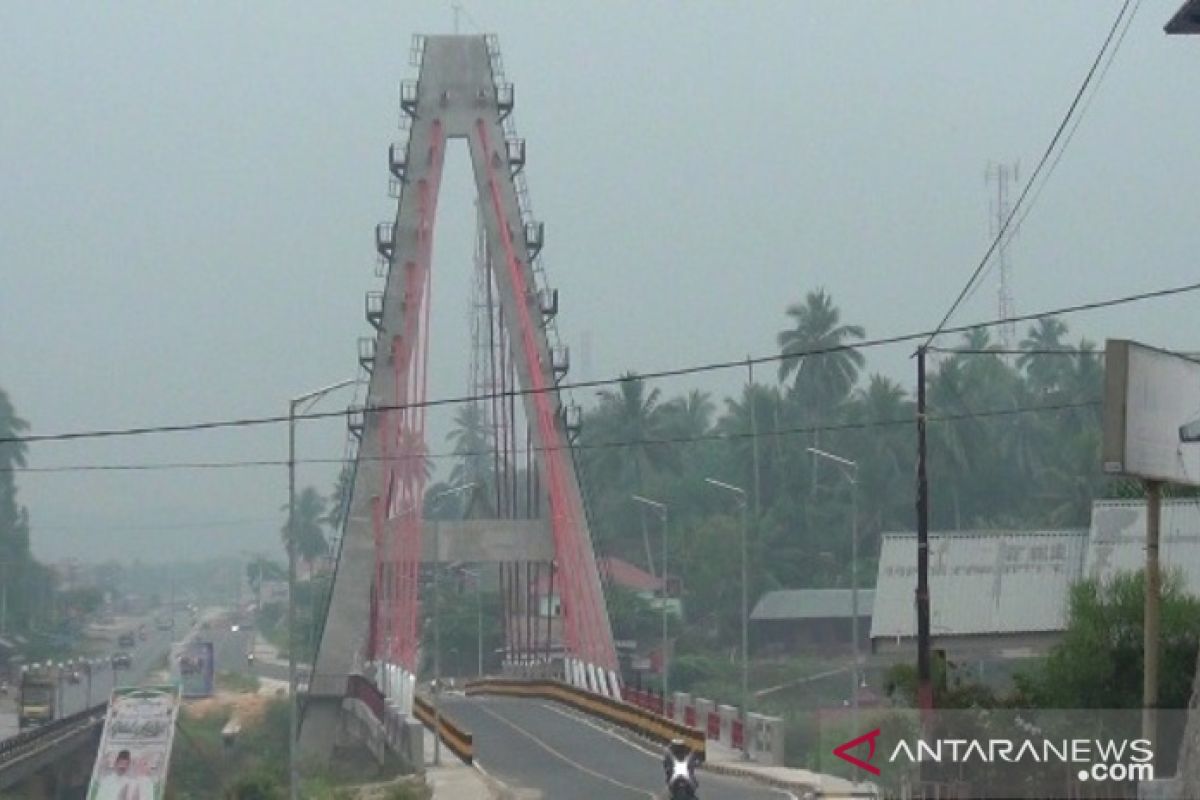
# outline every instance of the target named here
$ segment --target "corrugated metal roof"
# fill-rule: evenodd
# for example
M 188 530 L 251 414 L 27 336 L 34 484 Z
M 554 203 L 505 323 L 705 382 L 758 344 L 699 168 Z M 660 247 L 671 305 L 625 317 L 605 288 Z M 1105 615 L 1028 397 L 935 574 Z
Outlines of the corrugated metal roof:
M 800 589 L 771 591 L 762 596 L 751 613 L 751 621 L 783 621 L 825 618 L 841 618 L 850 619 L 853 613 L 852 591 L 848 589 Z M 858 593 L 859 618 L 870 617 L 875 591 L 859 588 Z
M 1147 520 L 1147 509 L 1145 500 L 1120 501 L 1107 500 L 1096 502 L 1093 506 L 1090 536 L 1084 566 L 1084 576 L 1106 579 L 1119 571 L 1141 571 L 1145 564 L 1145 539 Z M 1182 573 L 1185 591 L 1200 593 L 1200 499 L 1162 500 L 1160 527 L 1160 563 L 1164 571 L 1177 569 Z
M 936 532 L 930 534 L 930 566 L 931 624 L 933 636 L 1053 631 L 1065 629 L 1069 586 L 1080 577 L 1088 532 L 1081 530 L 1038 531 L 1001 531 Z M 915 637 L 916 541 L 913 533 L 891 533 L 883 535 L 872 621 L 871 637 Z

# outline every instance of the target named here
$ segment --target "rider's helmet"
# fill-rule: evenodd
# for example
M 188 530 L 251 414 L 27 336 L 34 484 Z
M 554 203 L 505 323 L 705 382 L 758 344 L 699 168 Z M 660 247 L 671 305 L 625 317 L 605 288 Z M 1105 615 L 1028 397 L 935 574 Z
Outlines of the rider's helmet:
M 681 760 L 687 757 L 691 753 L 691 748 L 681 739 L 677 738 L 673 738 L 670 742 L 667 749 L 674 759 Z

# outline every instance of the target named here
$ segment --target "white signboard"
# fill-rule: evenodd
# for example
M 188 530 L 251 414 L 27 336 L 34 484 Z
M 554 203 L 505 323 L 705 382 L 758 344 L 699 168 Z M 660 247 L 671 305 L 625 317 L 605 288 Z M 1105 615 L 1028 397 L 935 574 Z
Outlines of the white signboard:
M 179 701 L 178 689 L 174 687 L 117 688 L 112 694 L 104 729 L 87 796 L 88 800 L 161 800 L 165 787 Z
M 1191 441 L 1200 431 L 1200 361 L 1124 340 L 1109 340 L 1106 345 L 1106 389 L 1104 407 L 1103 467 L 1105 472 L 1184 485 L 1200 485 L 1200 442 Z

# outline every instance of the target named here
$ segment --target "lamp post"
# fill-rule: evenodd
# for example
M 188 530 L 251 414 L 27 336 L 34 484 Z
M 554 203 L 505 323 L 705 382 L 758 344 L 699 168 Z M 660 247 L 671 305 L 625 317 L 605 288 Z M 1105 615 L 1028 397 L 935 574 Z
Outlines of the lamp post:
M 297 576 L 295 542 L 295 433 L 297 408 L 307 401 L 316 401 L 328 393 L 355 383 L 354 379 L 348 379 L 294 397 L 289 401 L 288 422 L 289 429 L 287 541 L 289 597 L 288 602 L 288 616 L 289 656 L 288 660 L 289 710 L 288 770 L 289 796 L 291 800 L 298 800 L 298 779 L 296 746 L 298 735 L 298 718 L 295 596 Z M 240 591 L 240 579 L 238 585 Z
M 464 569 L 462 573 L 472 578 L 475 584 L 477 619 L 477 678 L 483 678 L 483 640 L 482 587 L 482 570 L 474 570 Z
M 748 500 L 746 490 L 712 478 L 707 477 L 703 480 L 711 485 L 736 495 L 741 514 L 741 675 L 742 707 L 741 711 L 743 735 L 742 757 L 745 761 L 749 759 L 748 739 L 745 734 L 748 729 L 749 685 L 748 676 L 748 634 L 749 612 L 748 608 L 747 523 Z
M 854 729 L 858 730 L 860 667 L 858 583 L 858 466 L 856 461 L 813 447 L 808 447 L 807 451 L 817 456 L 837 463 L 842 469 L 842 473 L 850 481 L 852 498 L 851 563 L 851 601 L 852 623 L 851 627 L 853 667 L 851 671 L 852 683 L 851 703 L 854 721 Z
M 667 565 L 668 551 L 667 542 L 669 511 L 666 504 L 634 494 L 630 497 L 635 501 L 658 510 L 662 529 L 661 575 L 661 617 L 662 681 L 662 695 L 665 708 L 669 691 L 668 621 L 667 612 Z
M 433 582 L 432 581 L 434 609 L 433 617 L 434 625 L 434 678 L 433 682 L 434 712 L 434 766 L 440 766 L 440 734 L 441 724 L 439 695 L 441 691 L 441 670 L 439 574 L 440 554 L 440 525 L 435 523 L 434 537 Z M 430 499 L 431 512 L 445 498 L 474 488 L 475 484 L 471 482 L 439 492 Z

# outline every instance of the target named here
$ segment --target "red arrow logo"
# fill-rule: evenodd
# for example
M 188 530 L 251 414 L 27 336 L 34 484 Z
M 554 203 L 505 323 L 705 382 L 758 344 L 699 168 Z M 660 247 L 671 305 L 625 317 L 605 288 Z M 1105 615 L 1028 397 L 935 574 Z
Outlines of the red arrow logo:
M 834 755 L 853 765 L 865 770 L 877 776 L 880 775 L 880 769 L 869 763 L 875 754 L 877 738 L 882 731 L 878 728 L 842 744 L 833 750 Z M 865 742 L 869 744 L 869 750 L 866 762 L 847 752 Z

